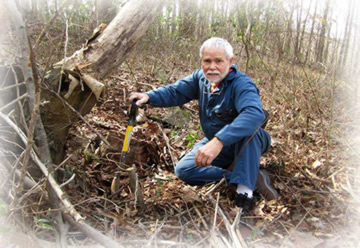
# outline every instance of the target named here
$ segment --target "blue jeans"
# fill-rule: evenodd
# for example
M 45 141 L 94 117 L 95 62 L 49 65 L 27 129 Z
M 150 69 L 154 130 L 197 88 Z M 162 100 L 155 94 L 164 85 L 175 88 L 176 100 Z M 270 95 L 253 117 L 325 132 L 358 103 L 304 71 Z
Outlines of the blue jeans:
M 199 148 L 206 144 L 209 140 L 204 138 L 196 144 L 192 150 L 181 159 L 175 168 L 175 174 L 183 181 L 191 185 L 202 185 L 207 183 L 220 181 L 224 176 L 228 183 L 232 185 L 240 184 L 248 186 L 250 189 L 254 190 L 259 170 L 260 156 L 270 149 L 271 141 L 270 135 L 263 129 L 260 129 L 254 136 L 242 152 L 240 156 L 235 163 L 232 171 L 227 170 L 233 162 L 244 145 L 247 141 L 249 137 L 244 138 L 237 143 L 224 147 L 218 156 L 214 160 L 210 166 L 203 167 L 195 166 L 195 155 Z

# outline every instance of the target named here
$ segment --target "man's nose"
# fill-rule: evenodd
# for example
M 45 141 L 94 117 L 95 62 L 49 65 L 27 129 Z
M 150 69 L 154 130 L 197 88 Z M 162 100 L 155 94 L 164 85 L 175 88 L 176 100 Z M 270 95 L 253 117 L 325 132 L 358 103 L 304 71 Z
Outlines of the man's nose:
M 209 69 L 213 70 L 214 69 L 215 71 L 216 67 L 216 63 L 215 62 L 211 62 L 210 65 Z

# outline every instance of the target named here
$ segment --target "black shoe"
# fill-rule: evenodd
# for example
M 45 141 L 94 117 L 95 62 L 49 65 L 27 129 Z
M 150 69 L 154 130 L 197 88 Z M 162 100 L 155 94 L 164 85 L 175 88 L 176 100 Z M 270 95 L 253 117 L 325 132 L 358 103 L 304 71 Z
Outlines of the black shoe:
M 265 198 L 265 199 L 269 201 L 272 200 L 277 200 L 279 196 L 278 192 L 271 186 L 271 182 L 268 174 L 267 171 L 263 170 L 259 170 L 258 178 L 256 183 L 255 190 Z
M 244 194 L 236 194 L 235 201 L 235 205 L 243 209 L 243 211 L 249 211 L 253 209 L 255 205 L 255 201 L 254 197 L 250 198 L 248 198 L 248 194 L 246 193 Z

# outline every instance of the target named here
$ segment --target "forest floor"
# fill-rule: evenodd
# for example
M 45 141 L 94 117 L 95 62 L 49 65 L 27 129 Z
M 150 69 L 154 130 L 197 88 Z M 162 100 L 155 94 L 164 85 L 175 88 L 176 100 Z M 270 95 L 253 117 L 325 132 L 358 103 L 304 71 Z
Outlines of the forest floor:
M 126 164 L 135 167 L 142 190 L 145 208 L 141 210 L 136 204 L 134 194 L 130 189 L 128 176 L 123 164 L 119 163 L 122 146 L 127 123 L 130 104 L 128 98 L 131 92 L 140 90 L 145 91 L 163 84 L 158 75 L 141 68 L 131 68 L 127 63 L 105 80 L 106 88 L 101 100 L 85 118 L 94 127 L 109 141 L 112 147 L 106 147 L 101 140 L 84 122 L 80 121 L 70 129 L 67 147 L 67 165 L 64 171 L 63 181 L 67 181 L 73 174 L 77 175 L 65 188 L 70 200 L 91 225 L 126 244 L 169 246 L 189 247 L 205 247 L 213 241 L 211 233 L 215 231 L 224 239 L 229 239 L 228 222 L 232 223 L 239 209 L 235 207 L 232 199 L 234 195 L 233 189 L 224 183 L 193 187 L 184 183 L 174 175 L 174 167 L 177 161 L 191 149 L 192 145 L 202 137 L 197 114 L 197 103 L 193 102 L 177 108 L 154 108 L 149 106 L 145 109 L 140 109 L 130 144 L 130 150 L 126 159 Z M 279 201 L 267 201 L 259 195 L 255 209 L 241 218 L 239 226 L 240 233 L 249 247 L 352 247 L 356 240 L 347 227 L 358 223 L 351 218 L 352 204 L 351 194 L 344 187 L 352 173 L 352 168 L 345 167 L 346 157 L 342 155 L 344 151 L 334 137 L 329 135 L 330 119 L 321 113 L 327 112 L 328 102 L 321 102 L 322 111 L 312 105 L 310 100 L 306 102 L 286 97 L 284 102 L 275 97 L 273 78 L 255 75 L 249 75 L 256 81 L 261 92 L 264 108 L 269 110 L 271 116 L 267 128 L 273 139 L 271 151 L 263 155 L 260 166 L 268 171 L 273 184 L 280 194 Z M 110 188 L 112 180 L 116 171 L 120 171 L 120 189 L 112 195 Z M 174 76 L 179 78 L 191 72 L 186 70 Z M 304 87 L 298 94 L 303 97 L 308 89 Z M 324 101 L 320 94 L 317 100 Z M 282 94 L 287 94 L 284 88 Z M 224 215 L 218 214 L 222 210 Z

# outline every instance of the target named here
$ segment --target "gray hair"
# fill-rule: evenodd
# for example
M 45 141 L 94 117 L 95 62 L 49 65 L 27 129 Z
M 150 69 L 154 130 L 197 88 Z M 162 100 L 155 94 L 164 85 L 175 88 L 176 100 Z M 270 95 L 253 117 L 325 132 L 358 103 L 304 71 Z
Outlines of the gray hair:
M 202 58 L 204 48 L 221 49 L 223 49 L 225 52 L 227 59 L 231 59 L 234 55 L 233 52 L 233 48 L 230 43 L 226 40 L 222 38 L 217 37 L 213 37 L 205 41 L 200 48 L 200 58 Z

